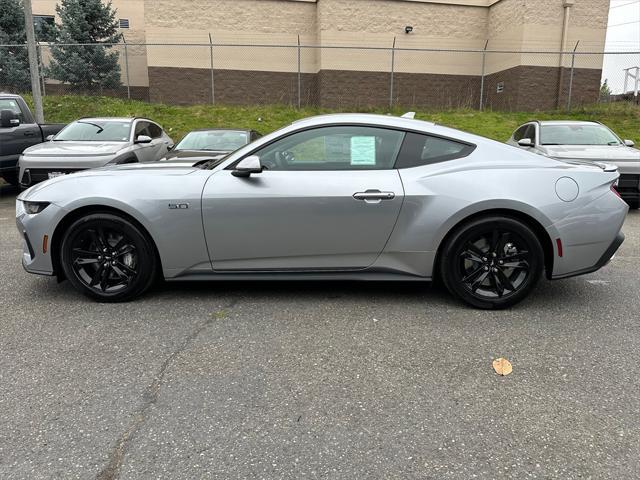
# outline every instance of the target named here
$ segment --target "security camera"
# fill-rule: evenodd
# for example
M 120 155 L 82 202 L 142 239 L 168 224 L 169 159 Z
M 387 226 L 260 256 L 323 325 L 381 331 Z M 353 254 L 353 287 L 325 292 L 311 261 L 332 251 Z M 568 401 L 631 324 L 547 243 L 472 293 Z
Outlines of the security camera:
M 406 34 L 410 34 L 413 30 L 413 27 L 411 26 L 405 26 L 405 32 Z

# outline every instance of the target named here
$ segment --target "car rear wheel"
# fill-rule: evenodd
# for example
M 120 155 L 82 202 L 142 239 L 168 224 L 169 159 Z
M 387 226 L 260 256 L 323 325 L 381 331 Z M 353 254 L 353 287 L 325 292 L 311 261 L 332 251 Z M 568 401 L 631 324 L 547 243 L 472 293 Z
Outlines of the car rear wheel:
M 444 283 L 450 292 L 467 303 L 476 307 L 486 309 L 495 309 L 506 308 L 517 303 L 526 297 L 536 285 L 544 267 L 544 254 L 538 238 L 528 226 L 514 218 L 497 216 L 476 219 L 461 226 L 448 238 L 440 257 L 440 271 Z
M 88 215 L 77 220 L 67 229 L 61 247 L 61 264 L 67 279 L 80 291 L 91 298 L 104 302 L 114 302 L 130 300 L 144 293 L 152 284 L 156 276 L 157 264 L 154 249 L 150 239 L 140 228 L 130 221 L 117 215 L 106 213 L 97 213 Z
M 626 198 L 626 202 L 631 210 L 640 208 L 640 200 L 636 199 L 631 200 L 627 199 Z

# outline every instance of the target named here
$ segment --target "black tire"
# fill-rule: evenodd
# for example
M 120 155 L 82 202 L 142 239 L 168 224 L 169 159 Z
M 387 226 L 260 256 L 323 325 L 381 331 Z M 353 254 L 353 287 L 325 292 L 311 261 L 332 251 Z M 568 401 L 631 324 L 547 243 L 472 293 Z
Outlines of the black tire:
M 66 277 L 76 289 L 91 298 L 103 302 L 118 302 L 130 300 L 143 294 L 153 283 L 157 275 L 158 267 L 154 247 L 147 234 L 132 222 L 120 216 L 108 213 L 95 213 L 82 217 L 69 226 L 64 235 L 60 252 L 60 261 Z
M 6 172 L 2 174 L 2 177 L 5 181 L 6 182 L 10 184 L 10 185 L 17 186 L 19 182 L 18 179 L 18 173 L 16 172 Z
M 634 200 L 625 200 L 631 210 L 640 208 L 640 200 L 636 199 L 632 199 Z
M 544 268 L 544 254 L 540 242 L 533 231 L 527 225 L 516 219 L 504 216 L 489 216 L 475 219 L 458 227 L 447 239 L 440 256 L 440 273 L 444 284 L 452 294 L 472 306 L 483 309 L 500 309 L 512 306 L 524 299 L 536 285 Z

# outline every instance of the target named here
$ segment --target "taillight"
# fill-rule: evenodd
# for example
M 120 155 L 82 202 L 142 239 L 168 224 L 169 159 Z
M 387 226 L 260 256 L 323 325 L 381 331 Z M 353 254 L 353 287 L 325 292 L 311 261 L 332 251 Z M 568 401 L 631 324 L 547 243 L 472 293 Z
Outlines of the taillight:
M 619 198 L 622 198 L 620 194 L 617 190 L 616 187 L 618 182 L 616 179 L 616 182 L 612 183 L 610 189 L 611 187 L 611 191 L 616 194 Z

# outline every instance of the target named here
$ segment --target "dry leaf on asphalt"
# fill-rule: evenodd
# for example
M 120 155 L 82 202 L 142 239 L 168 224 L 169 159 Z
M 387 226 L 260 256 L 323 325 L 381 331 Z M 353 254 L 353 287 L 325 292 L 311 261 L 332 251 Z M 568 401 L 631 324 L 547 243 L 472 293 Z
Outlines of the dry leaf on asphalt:
M 512 366 L 508 359 L 500 358 L 493 361 L 493 367 L 497 374 L 504 376 L 509 375 L 512 371 Z

